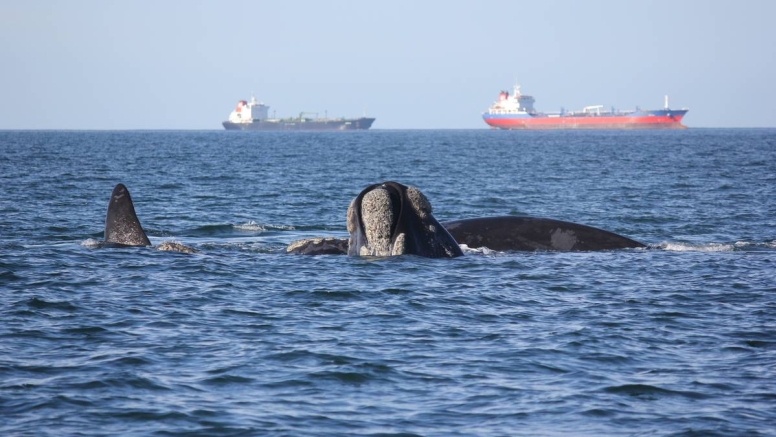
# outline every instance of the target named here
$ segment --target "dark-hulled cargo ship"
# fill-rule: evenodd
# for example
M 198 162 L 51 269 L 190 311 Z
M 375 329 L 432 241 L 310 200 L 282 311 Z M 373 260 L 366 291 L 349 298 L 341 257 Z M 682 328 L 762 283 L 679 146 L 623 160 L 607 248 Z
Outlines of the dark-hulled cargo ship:
M 499 99 L 483 114 L 484 121 L 493 128 L 516 130 L 543 130 L 582 129 L 687 129 L 685 125 L 681 124 L 682 119 L 689 109 L 670 109 L 668 105 L 668 96 L 665 96 L 664 108 L 653 110 L 643 110 L 638 107 L 634 110 L 606 110 L 603 105 L 587 106 L 580 111 L 540 112 L 535 110 L 533 106 L 535 101 L 532 96 L 520 94 L 520 85 L 515 85 L 512 95 L 503 90 L 499 95 Z
M 365 130 L 370 128 L 375 119 L 366 117 L 354 118 L 318 118 L 317 113 L 301 112 L 299 117 L 283 118 L 268 118 L 269 106 L 258 102 L 253 96 L 250 102 L 241 99 L 230 115 L 228 120 L 222 123 L 226 130 L 267 131 L 330 131 Z M 314 115 L 314 117 L 305 117 L 305 115 Z

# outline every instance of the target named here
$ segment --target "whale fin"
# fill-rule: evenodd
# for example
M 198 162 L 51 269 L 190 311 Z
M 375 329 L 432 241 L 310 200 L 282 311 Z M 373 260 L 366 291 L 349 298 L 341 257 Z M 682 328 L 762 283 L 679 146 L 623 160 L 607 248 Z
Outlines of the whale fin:
M 645 245 L 626 237 L 604 230 L 579 224 L 550 219 L 520 216 L 505 216 L 499 217 L 475 218 L 442 223 L 459 244 L 465 244 L 470 247 L 486 247 L 493 250 L 502 251 L 595 251 L 645 247 Z
M 128 189 L 122 184 L 117 184 L 113 190 L 109 203 L 106 216 L 104 236 L 105 243 L 126 246 L 150 246 L 151 243 L 141 226 L 136 214 Z

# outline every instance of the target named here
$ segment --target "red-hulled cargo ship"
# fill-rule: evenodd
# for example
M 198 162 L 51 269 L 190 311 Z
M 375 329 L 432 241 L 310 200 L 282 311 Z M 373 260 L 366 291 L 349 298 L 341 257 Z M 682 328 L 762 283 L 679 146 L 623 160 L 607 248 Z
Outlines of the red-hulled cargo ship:
M 584 107 L 581 111 L 563 111 L 553 113 L 536 111 L 533 105 L 535 100 L 532 96 L 520 94 L 520 85 L 515 85 L 512 95 L 503 90 L 499 95 L 499 99 L 483 114 L 484 121 L 493 128 L 523 130 L 596 129 L 687 129 L 685 125 L 681 124 L 682 119 L 688 111 L 688 108 L 676 109 L 669 109 L 668 104 L 668 96 L 665 97 L 665 104 L 663 109 L 655 110 L 643 110 L 638 107 L 634 110 L 605 110 L 602 105 Z

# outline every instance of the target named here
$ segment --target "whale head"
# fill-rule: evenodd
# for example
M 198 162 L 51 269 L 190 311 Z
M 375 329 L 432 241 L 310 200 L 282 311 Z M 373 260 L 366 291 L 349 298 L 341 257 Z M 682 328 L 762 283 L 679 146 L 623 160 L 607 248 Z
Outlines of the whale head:
M 457 242 L 433 216 L 430 202 L 417 188 L 393 182 L 386 182 L 367 186 L 350 204 L 347 214 L 347 228 L 350 235 L 348 245 L 348 254 L 355 256 L 391 256 L 409 254 L 434 258 L 459 256 L 463 254 Z

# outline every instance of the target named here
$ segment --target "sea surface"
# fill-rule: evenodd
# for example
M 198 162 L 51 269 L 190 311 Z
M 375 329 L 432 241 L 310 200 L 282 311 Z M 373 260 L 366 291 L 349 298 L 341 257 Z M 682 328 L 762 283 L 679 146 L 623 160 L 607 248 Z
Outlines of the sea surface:
M 772 436 L 776 435 L 776 129 L 691 129 L 672 132 L 519 132 L 476 130 L 257 133 L 216 131 L 0 131 L 0 436 L 118 435 L 295 436 Z M 439 221 L 498 215 L 529 215 L 571 221 L 614 231 L 647 244 L 649 248 L 598 252 L 500 252 L 467 247 L 462 258 L 303 256 L 283 253 L 292 240 L 317 236 L 346 237 L 345 215 L 349 202 L 367 185 L 388 180 L 416 186 L 427 195 Z M 108 199 L 117 182 L 127 185 L 152 244 L 175 240 L 198 250 L 194 255 L 146 248 L 100 248 Z

